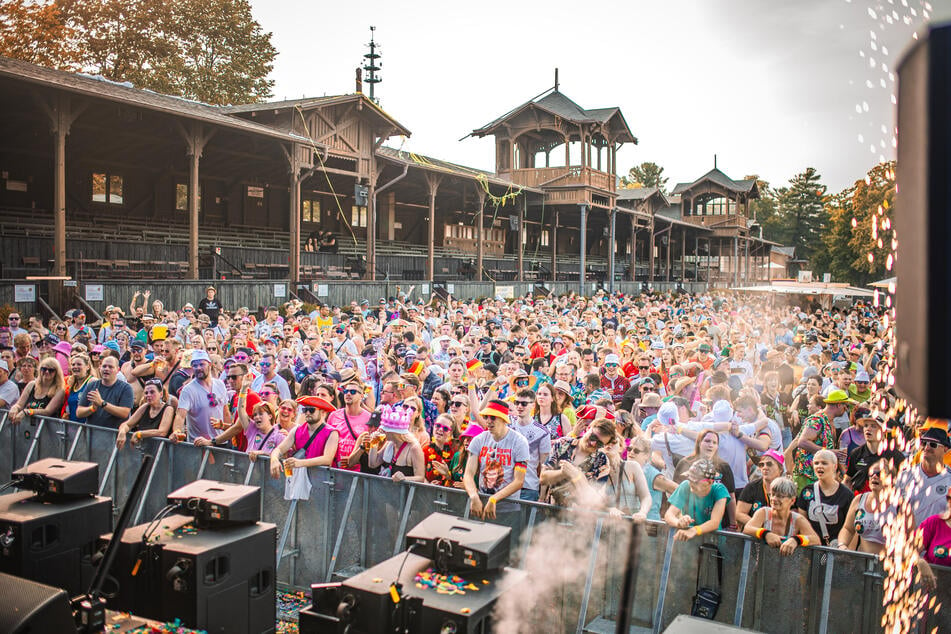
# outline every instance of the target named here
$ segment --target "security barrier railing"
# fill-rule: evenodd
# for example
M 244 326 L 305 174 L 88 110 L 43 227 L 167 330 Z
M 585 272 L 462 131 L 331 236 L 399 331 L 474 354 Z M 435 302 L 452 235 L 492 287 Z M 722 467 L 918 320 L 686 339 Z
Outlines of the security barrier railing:
M 262 520 L 278 525 L 278 580 L 291 588 L 306 589 L 312 583 L 343 579 L 401 552 L 406 531 L 434 511 L 469 517 L 469 498 L 460 490 L 325 468 L 311 468 L 312 491 L 309 500 L 284 500 L 284 479 L 271 479 L 267 460 L 250 461 L 247 454 L 220 448 L 203 448 L 153 438 L 138 447 L 115 448 L 116 431 L 39 416 L 14 424 L 0 410 L 0 482 L 9 480 L 13 470 L 42 458 L 53 457 L 94 462 L 100 465 L 100 494 L 113 497 L 117 513 L 126 498 L 145 451 L 155 456 L 145 492 L 134 514 L 135 523 L 149 520 L 165 505 L 166 494 L 198 478 L 261 486 Z M 723 556 L 722 598 L 716 620 L 765 632 L 873 632 L 881 630 L 883 572 L 877 557 L 819 547 L 798 548 L 790 557 L 780 556 L 777 550 L 737 533 L 719 532 L 683 543 L 673 541 L 673 531 L 661 523 L 648 522 L 642 530 L 631 619 L 639 631 L 661 632 L 678 614 L 689 613 L 698 573 L 698 547 L 702 542 L 715 544 Z M 568 510 L 530 502 L 500 503 L 497 522 L 512 528 L 511 565 L 527 569 L 531 576 L 524 588 L 513 588 L 500 607 L 525 622 L 530 618 L 533 631 L 558 632 L 613 631 L 629 537 L 630 521 L 600 513 Z M 925 614 L 925 630 L 951 631 L 951 619 L 943 612 Z M 951 586 L 951 568 L 936 567 L 940 601 Z M 704 564 L 706 586 L 715 580 L 715 565 Z

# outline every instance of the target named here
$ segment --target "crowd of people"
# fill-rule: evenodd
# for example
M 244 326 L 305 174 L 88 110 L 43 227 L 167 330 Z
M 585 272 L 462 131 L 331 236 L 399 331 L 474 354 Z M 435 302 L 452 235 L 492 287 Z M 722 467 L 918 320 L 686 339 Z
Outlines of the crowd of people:
M 897 517 L 885 494 L 885 481 L 895 476 L 923 537 L 921 577 L 934 584 L 933 566 L 951 563 L 951 477 L 947 421 L 883 417 L 897 398 L 890 390 L 873 391 L 872 382 L 887 351 L 885 310 L 866 302 L 835 309 L 784 305 L 723 295 L 656 294 L 440 301 L 410 301 L 406 296 L 352 301 L 349 306 L 306 307 L 296 300 L 255 315 L 245 307 L 226 311 L 210 286 L 201 302 L 172 309 L 137 292 L 128 309 L 109 305 L 94 329 L 81 309 L 68 312 L 63 322 L 11 314 L 0 334 L 0 401 L 14 424 L 32 416 L 51 416 L 116 429 L 120 449 L 153 437 L 249 452 L 252 459 L 268 460 L 273 477 L 286 477 L 308 467 L 323 466 L 465 490 L 475 515 L 491 519 L 513 499 L 604 509 L 620 515 L 666 522 L 685 541 L 714 530 L 741 531 L 786 554 L 816 544 L 871 553 L 884 549 L 885 527 Z M 919 438 L 917 453 L 902 453 L 900 439 Z

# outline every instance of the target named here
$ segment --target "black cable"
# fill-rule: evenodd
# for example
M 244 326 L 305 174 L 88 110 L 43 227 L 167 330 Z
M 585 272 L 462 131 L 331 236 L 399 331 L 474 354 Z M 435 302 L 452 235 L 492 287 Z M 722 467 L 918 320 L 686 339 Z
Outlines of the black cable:
M 14 486 L 20 481 L 17 480 L 12 480 L 2 485 L 0 485 L 0 492 L 5 491 L 5 490 Z
M 177 505 L 173 505 L 169 504 L 158 512 L 149 523 L 143 534 L 142 541 L 147 543 L 151 536 L 158 528 L 162 520 L 178 508 Z
M 417 544 L 415 543 L 410 545 L 408 549 L 406 550 L 406 554 L 401 564 L 393 584 L 398 586 L 402 571 L 409 556 Z

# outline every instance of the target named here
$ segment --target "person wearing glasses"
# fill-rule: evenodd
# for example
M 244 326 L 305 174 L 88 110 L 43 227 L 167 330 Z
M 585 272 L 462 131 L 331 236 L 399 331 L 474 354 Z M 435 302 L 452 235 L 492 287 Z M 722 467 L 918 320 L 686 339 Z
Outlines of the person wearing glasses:
M 6 319 L 11 337 L 15 338 L 19 334 L 28 334 L 27 330 L 21 327 L 21 315 L 17 312 L 11 312 Z
M 945 507 L 944 494 L 951 489 L 951 472 L 944 462 L 944 458 L 951 444 L 948 433 L 947 421 L 930 419 L 928 427 L 921 432 L 920 441 L 922 449 L 920 463 L 900 473 L 895 486 L 906 493 L 912 507 L 916 527 L 929 517 L 942 512 Z
M 116 357 L 109 355 L 103 357 L 99 367 L 100 379 L 90 379 L 82 391 L 76 411 L 76 416 L 91 425 L 116 429 L 121 423 L 129 418 L 134 404 L 134 395 L 132 387 L 126 382 L 119 379 L 119 363 Z
M 265 353 L 257 364 L 260 374 L 255 378 L 251 384 L 251 390 L 256 391 L 263 396 L 264 386 L 269 383 L 274 383 L 281 401 L 291 398 L 287 381 L 277 373 L 277 362 L 273 353 Z
M 448 414 L 438 416 L 434 426 L 434 431 L 431 442 L 423 448 L 426 466 L 425 481 L 442 486 L 453 486 L 453 477 L 450 466 L 453 458 L 457 451 L 456 439 L 460 437 L 461 432 L 455 420 Z
M 761 540 L 771 547 L 779 549 L 781 555 L 787 556 L 791 554 L 800 546 L 818 545 L 819 538 L 809 521 L 801 514 L 793 510 L 797 488 L 795 482 L 785 476 L 774 479 L 770 486 L 769 504 L 758 509 L 746 525 L 743 532 Z
M 355 374 L 340 386 L 339 390 L 343 397 L 344 407 L 335 410 L 328 416 L 327 425 L 338 432 L 338 444 L 333 467 L 342 469 L 359 470 L 359 463 L 351 466 L 347 459 L 354 450 L 358 438 L 367 431 L 367 424 L 371 414 L 363 405 L 366 394 L 363 382 Z
M 224 421 L 224 407 L 228 399 L 227 389 L 222 381 L 212 376 L 212 368 L 210 359 L 204 350 L 193 350 L 190 363 L 193 373 L 193 380 L 186 384 L 181 391 L 174 425 L 175 433 L 172 440 L 194 442 L 199 438 L 214 439 L 217 433 L 216 427 L 232 421 Z
M 283 476 L 286 470 L 319 466 L 331 466 L 336 455 L 339 433 L 326 425 L 327 415 L 335 409 L 334 405 L 325 399 L 315 396 L 304 396 L 296 399 L 304 419 L 270 454 L 270 471 L 273 478 L 277 479 Z
M 576 505 L 591 507 L 602 506 L 606 501 L 603 497 L 603 489 L 611 480 L 616 481 L 620 465 L 620 461 L 616 451 L 618 439 L 614 421 L 605 417 L 593 419 L 580 438 L 565 436 L 551 445 L 551 453 L 545 463 L 540 476 L 540 485 L 546 488 L 545 499 L 548 503 L 566 507 Z
M 541 470 L 552 450 L 552 444 L 549 430 L 538 422 L 534 415 L 536 404 L 536 395 L 534 391 L 523 387 L 516 392 L 514 400 L 510 407 L 510 429 L 524 436 L 529 446 L 529 455 L 524 482 L 520 494 L 520 499 L 532 501 L 539 501 L 540 485 L 539 477 Z
M 744 488 L 737 503 L 736 510 L 736 517 L 737 523 L 741 529 L 749 522 L 753 514 L 759 509 L 770 504 L 770 488 L 772 481 L 785 474 L 785 461 L 783 455 L 773 450 L 767 450 L 760 458 L 758 464 L 761 477 L 753 480 Z

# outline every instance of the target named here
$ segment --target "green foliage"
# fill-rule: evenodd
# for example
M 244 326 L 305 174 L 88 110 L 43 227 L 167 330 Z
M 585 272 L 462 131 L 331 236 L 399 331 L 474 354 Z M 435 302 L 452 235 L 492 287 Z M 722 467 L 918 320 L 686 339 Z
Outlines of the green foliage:
M 887 266 L 893 234 L 891 224 L 893 220 L 895 187 L 895 161 L 878 164 L 868 172 L 865 179 L 856 181 L 854 185 L 831 197 L 827 204 L 829 221 L 823 235 L 823 248 L 814 261 L 815 270 L 830 271 L 834 280 L 862 285 L 892 275 Z
M 632 167 L 626 177 L 621 176 L 621 187 L 625 188 L 644 187 L 648 188 L 657 186 L 662 192 L 666 192 L 667 177 L 663 176 L 664 168 L 652 162 L 644 162 L 639 165 Z
M 821 236 L 826 220 L 826 212 L 824 206 L 827 187 L 821 183 L 821 178 L 816 169 L 808 166 L 805 171 L 794 176 L 789 182 L 788 190 L 779 193 L 777 198 L 781 212 L 785 219 L 785 239 L 782 244 L 795 247 L 796 258 L 810 260 L 816 252 L 822 249 Z
M 269 34 L 253 19 L 249 0 L 177 0 L 173 2 L 158 0 L 35 0 L 3 0 L 0 4 L 0 53 L 35 63 L 97 74 L 115 81 L 130 82 L 137 87 L 214 104 L 229 104 L 255 102 L 270 97 L 274 81 L 267 79 L 277 54 Z

